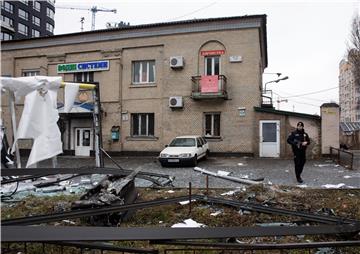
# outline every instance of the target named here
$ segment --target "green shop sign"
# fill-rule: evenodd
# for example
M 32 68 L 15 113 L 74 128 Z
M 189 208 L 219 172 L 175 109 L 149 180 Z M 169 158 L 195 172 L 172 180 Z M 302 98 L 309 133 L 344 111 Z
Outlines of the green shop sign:
M 58 64 L 57 67 L 57 73 L 66 73 L 83 72 L 100 71 L 109 70 L 109 62 L 108 60 L 106 61 L 100 61 L 84 62 L 76 63 L 62 64 Z

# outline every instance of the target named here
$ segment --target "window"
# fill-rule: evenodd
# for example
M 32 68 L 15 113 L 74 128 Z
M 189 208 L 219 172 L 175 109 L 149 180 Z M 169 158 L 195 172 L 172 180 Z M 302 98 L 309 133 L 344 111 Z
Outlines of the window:
M 22 4 L 28 5 L 28 1 L 26 0 L 20 0 L 20 2 L 24 3 Z
M 52 9 L 48 8 L 47 9 L 47 16 L 52 19 L 54 19 L 54 11 Z
M 55 5 L 55 0 L 47 0 L 47 2 L 53 6 Z
M 28 27 L 26 25 L 19 23 L 18 24 L 18 32 L 25 35 L 28 35 Z
M 219 75 L 220 73 L 220 56 L 207 56 L 209 57 L 205 57 L 205 75 Z
M 46 23 L 46 30 L 52 33 L 54 29 L 53 25 L 52 25 L 48 23 Z
M 38 30 L 32 29 L 32 37 L 40 37 L 40 32 Z
M 13 13 L 13 5 L 8 2 L 1 1 L 1 5 L 2 9 L 6 10 L 8 12 Z
M 10 27 L 13 27 L 13 19 L 7 18 L 9 17 L 2 16 L 2 19 L 3 25 L 6 25 Z
M 154 113 L 139 113 L 137 114 L 131 114 L 132 122 L 131 135 L 134 136 L 154 136 Z
M 28 14 L 29 16 L 28 12 L 25 11 L 19 8 L 18 11 L 18 16 L 23 19 L 28 20 Z
M 74 73 L 74 82 L 94 82 L 94 72 L 77 72 L 79 73 Z
M 33 9 L 37 10 L 38 11 L 42 10 L 41 9 L 41 3 L 37 1 L 34 1 L 33 4 Z
M 3 32 L 1 32 L 1 40 L 3 41 L 12 40 L 13 39 L 13 35 Z
M 220 113 L 205 113 L 205 137 L 220 137 Z
M 38 26 L 40 26 L 40 22 L 42 22 L 39 20 L 41 19 L 35 16 L 32 16 L 32 23 Z
M 22 76 L 36 76 L 40 75 L 40 71 L 38 70 L 27 70 L 22 72 Z
M 133 76 L 133 80 L 132 78 L 134 84 L 145 83 L 151 83 L 155 81 L 155 60 L 150 60 L 148 61 L 134 61 L 132 65 Z

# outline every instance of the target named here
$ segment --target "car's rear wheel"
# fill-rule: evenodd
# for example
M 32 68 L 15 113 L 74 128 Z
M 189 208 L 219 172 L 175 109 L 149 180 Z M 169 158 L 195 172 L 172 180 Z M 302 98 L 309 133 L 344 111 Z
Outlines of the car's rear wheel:
M 194 167 L 197 166 L 198 161 L 197 156 L 196 154 L 193 159 L 192 164 Z
M 160 163 L 162 167 L 166 167 L 168 165 L 166 163 L 162 162 L 160 162 Z
M 205 159 L 207 159 L 209 155 L 209 150 L 207 150 L 205 155 L 204 158 Z

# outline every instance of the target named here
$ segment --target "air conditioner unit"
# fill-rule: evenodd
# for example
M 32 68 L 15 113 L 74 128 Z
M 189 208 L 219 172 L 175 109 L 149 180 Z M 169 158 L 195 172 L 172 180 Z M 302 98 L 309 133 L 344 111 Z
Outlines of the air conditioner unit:
M 184 58 L 181 56 L 174 56 L 170 57 L 170 67 L 173 68 L 183 68 L 184 66 Z
M 169 98 L 169 107 L 172 108 L 182 108 L 183 106 L 183 98 L 180 96 L 173 96 Z

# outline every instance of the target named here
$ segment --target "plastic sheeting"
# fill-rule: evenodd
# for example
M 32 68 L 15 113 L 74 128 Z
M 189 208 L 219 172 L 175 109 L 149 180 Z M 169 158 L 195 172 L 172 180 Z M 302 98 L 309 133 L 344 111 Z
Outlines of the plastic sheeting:
M 32 77 L 7 78 L 3 77 L 0 78 L 1 84 L 1 88 L 6 88 L 14 92 L 17 102 L 21 96 L 25 96 L 24 107 L 16 135 L 12 151 L 13 153 L 15 149 L 15 143 L 19 139 L 33 139 L 33 144 L 29 158 L 26 167 L 30 167 L 40 161 L 51 158 L 63 152 L 62 149 L 61 134 L 57 124 L 59 117 L 58 112 L 56 108 L 57 104 L 57 92 L 60 86 L 62 79 L 61 77 L 55 77 L 36 76 Z

